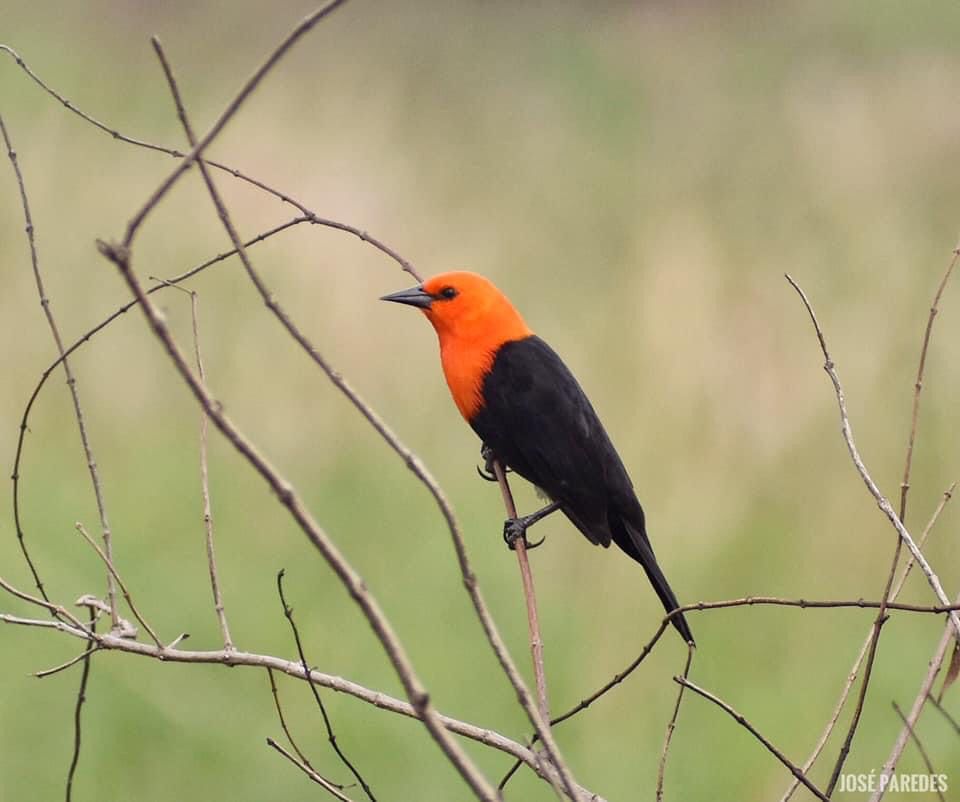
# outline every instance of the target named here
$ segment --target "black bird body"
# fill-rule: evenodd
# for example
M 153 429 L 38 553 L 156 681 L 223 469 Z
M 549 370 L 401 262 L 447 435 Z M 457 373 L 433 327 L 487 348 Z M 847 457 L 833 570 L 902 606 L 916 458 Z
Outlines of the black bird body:
M 482 404 L 468 422 L 498 459 L 541 489 L 591 542 L 607 548 L 612 541 L 642 566 L 667 612 L 680 606 L 656 560 L 646 532 L 644 513 L 625 467 L 593 407 L 572 373 L 550 346 L 535 334 L 501 344 L 482 383 Z M 674 617 L 671 621 L 687 642 L 694 641 L 683 615 Z

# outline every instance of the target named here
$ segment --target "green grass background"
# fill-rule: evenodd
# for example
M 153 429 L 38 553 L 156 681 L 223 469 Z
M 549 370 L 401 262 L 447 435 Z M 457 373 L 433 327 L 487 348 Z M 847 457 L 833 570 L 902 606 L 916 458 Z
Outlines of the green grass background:
M 844 383 L 855 433 L 872 475 L 891 498 L 899 492 L 918 350 L 931 296 L 955 246 L 960 218 L 955 166 L 960 158 L 960 9 L 950 2 L 846 3 L 350 3 L 294 48 L 215 143 L 211 154 L 394 246 L 425 274 L 466 266 L 493 277 L 581 378 L 632 472 L 663 567 L 684 602 L 762 594 L 815 598 L 877 598 L 884 583 L 894 535 L 855 473 L 840 437 L 836 405 L 808 319 L 782 274 L 792 272 L 814 301 Z M 232 260 L 196 277 L 208 381 L 231 415 L 290 480 L 384 606 L 439 709 L 522 740 L 529 729 L 471 611 L 443 522 L 426 492 L 333 386 L 287 339 Z M 375 300 L 412 282 L 392 262 L 353 236 L 303 225 L 251 250 L 256 265 L 308 336 L 430 467 L 455 504 L 482 589 L 515 657 L 527 671 L 526 623 L 515 562 L 499 540 L 503 512 L 496 489 L 477 480 L 478 443 L 448 400 L 430 328 L 416 315 Z M 141 608 L 166 640 L 188 630 L 192 649 L 218 647 L 203 552 L 195 405 L 136 311 L 129 313 L 74 358 L 115 538 L 116 559 Z M 283 800 L 325 797 L 263 743 L 280 733 L 263 671 L 166 664 L 119 654 L 99 654 L 93 665 L 74 800 Z M 182 148 L 183 138 L 147 37 L 159 34 L 177 71 L 195 127 L 205 130 L 258 62 L 312 5 L 299 2 L 11 3 L 0 17 L 0 38 L 72 102 L 129 135 Z M 116 142 L 64 110 L 5 57 L 0 62 L 0 107 L 26 174 L 48 294 L 66 339 L 72 340 L 128 298 L 121 280 L 94 249 L 95 237 L 119 238 L 129 216 L 173 165 L 171 158 Z M 330 571 L 249 468 L 214 432 L 209 463 L 221 577 L 234 637 L 244 650 L 294 655 L 273 582 L 282 567 L 312 664 L 397 696 L 402 690 L 369 628 Z M 690 615 L 699 645 L 692 677 L 730 702 L 798 762 L 818 737 L 871 620 L 871 612 L 748 608 Z M 662 612 L 637 565 L 590 545 L 565 522 L 550 520 L 547 545 L 533 554 L 554 710 L 563 710 L 625 666 L 656 627 Z M 65 385 L 57 373 L 35 405 L 22 466 L 25 532 L 51 595 L 65 602 L 104 588 L 101 566 L 72 528 L 77 520 L 96 530 L 96 512 Z M 78 669 L 41 681 L 28 675 L 75 655 L 79 645 L 45 630 L 0 628 L 0 801 L 61 799 L 70 752 Z M 649 800 L 685 650 L 672 634 L 620 689 L 556 732 L 579 782 L 612 800 Z M 776 800 L 790 777 L 743 729 L 705 701 L 690 697 L 683 706 L 666 775 L 667 800 Z M 0 168 L 0 325 L 4 334 L 0 461 L 11 466 L 22 407 L 54 352 L 33 285 L 16 186 L 7 163 Z M 383 800 L 458 800 L 470 795 L 419 724 L 325 692 L 339 741 Z M 957 473 L 957 285 L 946 292 L 929 360 L 907 522 L 916 534 Z M 889 702 L 911 703 L 943 625 L 939 619 L 895 614 L 887 624 L 849 771 L 879 769 L 900 726 Z M 197 174 L 189 174 L 145 225 L 133 259 L 140 276 L 171 276 L 230 247 Z M 319 771 L 346 782 L 305 686 L 285 679 L 280 688 L 293 729 Z M 244 237 L 294 216 L 278 202 L 226 176 L 217 179 Z M 933 762 L 960 789 L 958 735 L 931 709 L 919 729 Z M 948 506 L 927 551 L 950 594 L 958 590 L 958 511 Z M 0 563 L 4 577 L 29 590 L 6 491 L 0 499 Z M 171 290 L 157 297 L 182 344 L 189 340 L 188 300 Z M 523 772 L 509 787 L 508 800 L 554 799 L 547 786 Z M 511 761 L 469 742 L 465 746 L 492 779 Z M 812 778 L 824 784 L 840 742 L 834 737 Z M 931 603 L 923 578 L 912 577 L 902 599 Z M 925 770 L 910 746 L 900 770 Z M 527 510 L 536 497 L 517 488 Z M 3 610 L 29 612 L 9 598 Z

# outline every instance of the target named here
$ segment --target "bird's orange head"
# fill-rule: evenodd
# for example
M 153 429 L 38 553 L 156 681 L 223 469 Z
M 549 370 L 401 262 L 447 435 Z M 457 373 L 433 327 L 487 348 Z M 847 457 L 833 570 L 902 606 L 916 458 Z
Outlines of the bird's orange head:
M 489 279 L 464 270 L 438 274 L 417 286 L 385 296 L 381 299 L 419 307 L 434 327 L 439 339 L 443 370 L 455 402 L 464 417 L 469 421 L 483 405 L 482 387 L 484 378 L 490 370 L 497 352 L 504 343 L 529 337 L 532 333 L 508 298 Z

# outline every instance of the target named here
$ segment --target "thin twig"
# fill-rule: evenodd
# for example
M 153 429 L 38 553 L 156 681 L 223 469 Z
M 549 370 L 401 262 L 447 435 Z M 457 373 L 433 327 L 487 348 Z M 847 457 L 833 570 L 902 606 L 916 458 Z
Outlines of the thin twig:
M 288 605 L 284 594 L 283 585 L 284 570 L 280 570 L 277 575 L 277 587 L 284 615 L 290 625 L 298 654 L 311 690 L 322 717 L 329 742 L 340 760 L 359 783 L 370 802 L 376 802 L 375 797 L 368 784 L 354 764 L 348 758 L 339 745 L 326 709 L 316 685 L 310 679 L 310 672 L 298 629 L 293 617 L 293 608 Z
M 82 523 L 76 522 L 75 528 L 95 551 L 106 566 L 110 574 L 116 581 L 133 615 L 144 628 L 158 647 L 163 649 L 163 644 L 155 632 L 140 613 L 133 601 L 128 589 L 116 569 L 111 559 L 99 546 L 86 530 Z M 118 623 L 114 625 L 115 629 L 120 627 L 120 620 L 118 616 L 114 616 Z M 109 605 L 112 612 L 114 605 Z
M 943 706 L 940 700 L 931 693 L 928 696 L 928 701 L 934 705 L 941 713 L 956 732 L 960 736 L 960 723 Z
M 952 257 L 942 277 L 934 295 L 930 308 L 923 336 L 916 379 L 914 385 L 910 432 L 908 438 L 903 476 L 901 484 L 900 511 L 900 518 L 905 521 L 907 496 L 910 486 L 910 479 L 914 447 L 918 428 L 920 401 L 924 378 L 926 360 L 934 322 L 939 310 L 939 305 L 942 295 L 960 256 L 960 246 L 953 250 Z
M 273 739 L 268 737 L 266 743 L 299 768 L 313 781 L 322 787 L 337 799 L 343 802 L 351 802 L 350 798 L 345 795 L 339 788 L 314 770 L 309 764 L 293 755 L 285 749 Z
M 160 202 L 188 168 L 202 155 L 204 151 L 219 134 L 270 71 L 293 46 L 297 42 L 318 23 L 346 2 L 346 0 L 332 0 L 303 19 L 281 42 L 255 71 L 230 102 L 211 127 L 182 159 L 177 166 L 161 183 L 144 204 L 134 215 L 128 223 L 122 244 L 125 249 L 129 249 L 138 230 L 148 215 Z
M 207 441 L 208 420 L 205 411 L 200 409 L 200 465 L 201 487 L 206 551 L 213 598 L 225 650 L 231 650 L 234 646 L 230 633 L 218 577 L 214 543 L 214 531 L 209 486 L 208 456 Z M 205 385 L 206 379 L 200 348 L 198 313 L 198 297 L 196 292 L 191 292 L 191 312 L 196 364 L 200 383 Z
M 669 722 L 667 726 L 665 737 L 658 768 L 656 791 L 656 802 L 662 802 L 663 796 L 663 788 L 666 764 L 669 751 L 685 689 L 685 685 L 681 684 L 677 696 L 675 705 Z M 695 647 L 688 643 L 688 653 L 682 675 L 683 679 L 688 678 Z
M 86 659 L 91 654 L 99 648 L 95 645 L 91 645 L 82 652 L 70 659 L 52 668 L 35 672 L 31 675 L 40 679 L 48 677 L 61 672 Z
M 372 246 L 397 263 L 401 269 L 422 282 L 422 278 L 410 262 L 393 249 L 365 230 L 352 225 L 320 216 L 311 210 L 304 204 L 286 193 L 274 188 L 236 168 L 211 159 L 202 158 L 205 163 L 261 190 L 301 211 L 304 221 L 345 232 Z M 6 52 L 36 85 L 67 109 L 96 128 L 107 134 L 114 140 L 162 153 L 181 160 L 186 155 L 183 151 L 131 137 L 92 116 L 44 82 L 15 50 L 4 44 L 0 44 L 0 52 Z
M 302 769 L 308 770 L 319 777 L 323 777 L 313 767 L 309 760 L 299 747 L 290 731 L 286 722 L 279 696 L 278 688 L 273 673 L 272 669 L 268 667 L 267 672 L 276 711 L 283 731 L 287 739 L 300 761 Z M 323 778 L 325 784 L 340 792 L 344 791 L 344 786 L 334 783 L 327 778 Z
M 80 436 L 92 484 L 101 525 L 102 535 L 107 555 L 112 560 L 112 540 L 98 468 L 90 441 L 74 375 L 66 358 L 62 339 L 42 279 L 34 229 L 25 183 L 14 149 L 0 115 L 0 128 L 10 162 L 18 183 L 33 273 L 41 305 L 62 363 L 66 380 L 71 396 Z M 33 575 L 36 586 L 43 597 L 47 598 L 38 574 L 26 548 L 23 531 L 17 516 L 17 535 L 23 553 Z M 119 621 L 115 608 L 116 590 L 112 579 L 108 573 L 107 579 L 108 593 L 111 609 L 112 625 L 117 628 Z M 17 482 L 16 469 L 12 479 Z
M 874 482 L 863 461 L 855 444 L 847 412 L 844 394 L 833 362 L 829 354 L 821 328 L 810 303 L 803 291 L 790 275 L 785 275 L 788 281 L 798 293 L 812 321 L 825 361 L 824 368 L 831 380 L 837 399 L 841 420 L 842 434 L 854 464 L 868 490 L 891 523 L 921 568 L 936 596 L 944 606 L 949 606 L 950 602 L 937 575 L 933 570 L 893 508 Z M 954 610 L 948 615 L 956 633 L 960 637 L 960 618 Z
M 577 799 L 574 789 L 575 781 L 566 766 L 562 764 L 559 751 L 552 736 L 543 652 L 543 642 L 539 623 L 535 590 L 524 537 L 520 537 L 515 542 L 515 546 L 526 605 L 531 652 L 537 690 L 539 721 L 532 718 L 535 727 L 537 739 L 543 743 L 546 750 L 559 770 L 566 791 L 572 798 Z M 504 467 L 499 460 L 493 459 L 493 470 L 499 485 L 508 518 L 513 519 L 517 518 L 517 512 Z M 528 709 L 528 716 L 533 712 Z
M 83 667 L 74 710 L 74 742 L 72 756 L 67 775 L 65 790 L 65 802 L 71 802 L 73 784 L 81 750 L 81 741 L 82 709 L 86 699 L 86 692 L 88 685 L 93 648 L 89 648 L 81 655 L 83 662 Z M 91 633 L 95 633 L 96 629 L 97 611 L 90 607 L 90 616 L 89 629 Z
M 799 781 L 819 799 L 825 802 L 830 802 L 829 798 L 814 785 L 798 767 L 756 729 L 745 717 L 724 701 L 683 677 L 675 676 L 674 681 L 689 689 L 718 706 L 726 712 L 748 731 L 796 777 Z
M 911 737 L 916 745 L 918 750 L 930 776 L 937 775 L 929 756 L 913 727 L 909 722 L 900 707 L 896 701 L 892 701 L 892 706 L 903 723 L 908 729 Z M 945 802 L 945 798 L 940 788 L 939 784 L 935 784 L 934 790 L 942 802 Z
M 849 754 L 854 737 L 859 725 L 864 707 L 879 643 L 882 628 L 887 619 L 887 611 L 892 587 L 902 548 L 902 540 L 897 538 L 889 571 L 885 583 L 880 605 L 872 627 L 860 689 L 847 731 L 837 757 L 826 791 L 827 796 L 831 796 L 839 780 L 845 762 Z
M 245 458 L 277 495 L 280 501 L 334 571 L 350 595 L 361 609 L 381 643 L 404 688 L 411 703 L 434 739 L 478 797 L 487 800 L 496 800 L 496 792 L 458 743 L 454 741 L 443 727 L 424 687 L 384 613 L 359 576 L 305 507 L 299 496 L 287 480 L 280 475 L 224 413 L 220 405 L 200 382 L 191 370 L 159 311 L 145 292 L 138 278 L 130 267 L 128 250 L 122 246 L 113 246 L 100 242 L 103 255 L 116 265 L 133 295 L 137 297 L 149 326 L 162 345 L 184 381 L 229 443 Z
M 520 537 L 514 543 L 522 580 L 522 585 L 526 603 L 531 652 L 536 683 L 539 709 L 542 719 L 547 723 L 550 719 L 549 704 L 546 683 L 542 636 L 539 624 L 536 596 L 524 538 Z M 516 519 L 518 514 L 505 472 L 499 460 L 493 460 L 493 467 L 502 495 L 508 519 Z
M 227 620 L 219 582 L 214 545 L 214 530 L 209 488 L 208 453 L 207 442 L 208 419 L 206 413 L 201 408 L 200 415 L 200 432 L 199 445 L 201 492 L 207 563 L 216 614 L 225 650 L 229 650 L 234 648 Z M 200 382 L 205 385 L 206 379 L 200 347 L 199 328 L 199 302 L 197 293 L 160 278 L 151 277 L 152 280 L 159 281 L 190 296 L 191 306 L 192 329 L 195 361 Z
M 35 402 L 50 376 L 67 358 L 115 320 L 137 305 L 138 301 L 134 300 L 123 305 L 72 343 L 60 356 L 45 369 L 30 396 L 22 414 L 12 470 L 13 490 L 13 517 L 18 538 L 24 550 L 23 529 L 20 513 L 19 490 L 22 477 L 21 466 L 26 434 L 29 430 L 29 418 Z M 149 289 L 150 294 L 183 281 L 236 253 L 235 249 L 216 256 L 175 277 Z M 305 217 L 293 219 L 264 232 L 245 243 L 246 247 L 250 247 L 297 224 L 310 221 Z M 34 576 L 35 582 L 39 581 L 28 553 L 24 554 Z M 46 595 L 41 585 L 37 588 L 46 599 Z
M 910 730 L 916 727 L 917 722 L 941 668 L 947 652 L 956 638 L 951 623 L 945 627 L 942 637 L 930 661 L 928 670 L 907 716 L 907 723 L 902 729 L 892 748 L 889 756 L 883 765 L 880 774 L 878 788 L 871 796 L 869 802 L 879 802 L 889 784 L 889 780 L 910 736 Z
M 737 599 L 713 601 L 701 601 L 682 606 L 666 615 L 637 657 L 596 691 L 582 700 L 563 714 L 552 719 L 551 725 L 556 726 L 581 712 L 630 676 L 651 652 L 669 626 L 674 617 L 685 613 L 750 606 L 782 606 L 803 609 L 842 609 L 846 608 L 877 609 L 882 605 L 882 601 L 861 599 L 849 600 L 826 600 L 792 599 L 768 596 L 752 596 Z M 927 606 L 889 602 L 886 609 L 914 613 L 941 614 L 960 609 L 960 603 L 946 606 L 935 605 Z M 515 763 L 497 786 L 502 789 L 519 766 Z M 944 506 L 942 501 L 924 534 L 924 539 Z M 906 572 L 900 578 L 897 590 L 902 587 Z M 791 787 L 784 799 L 788 798 L 792 791 Z M 840 716 L 838 708 L 834 716 Z M 851 685 L 855 675 L 849 679 Z M 862 648 L 865 653 L 867 644 Z M 949 498 L 949 490 L 945 497 Z
M 825 728 L 802 768 L 805 773 L 809 772 L 829 739 L 837 723 L 856 678 L 869 646 L 873 641 L 873 628 L 871 627 L 849 672 L 837 703 Z M 955 481 L 944 493 L 922 533 L 918 545 L 922 548 L 945 506 L 952 497 L 956 487 Z M 897 599 L 915 563 L 911 554 L 905 565 L 890 596 L 891 599 Z M 794 779 L 781 798 L 780 802 L 788 802 L 800 784 Z M 901 606 L 891 602 L 887 605 L 887 609 L 896 609 Z

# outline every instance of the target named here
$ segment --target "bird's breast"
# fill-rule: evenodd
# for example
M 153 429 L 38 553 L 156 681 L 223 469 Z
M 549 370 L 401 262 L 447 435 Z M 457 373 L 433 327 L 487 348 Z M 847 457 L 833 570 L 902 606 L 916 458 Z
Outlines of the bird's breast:
M 441 343 L 441 359 L 444 375 L 454 401 L 461 414 L 469 423 L 483 406 L 483 385 L 486 375 L 490 372 L 495 356 L 495 350 L 487 348 L 465 347 L 454 342 Z

